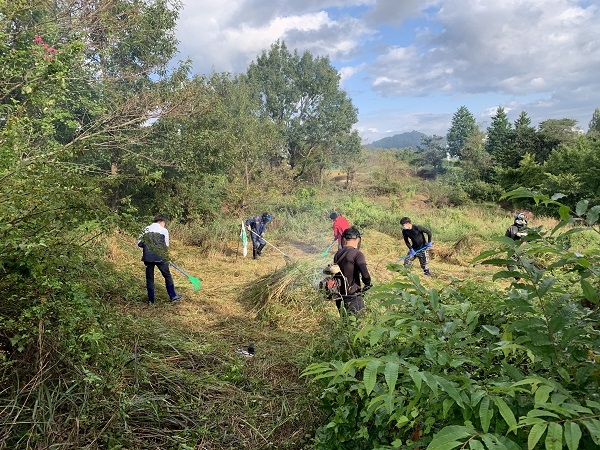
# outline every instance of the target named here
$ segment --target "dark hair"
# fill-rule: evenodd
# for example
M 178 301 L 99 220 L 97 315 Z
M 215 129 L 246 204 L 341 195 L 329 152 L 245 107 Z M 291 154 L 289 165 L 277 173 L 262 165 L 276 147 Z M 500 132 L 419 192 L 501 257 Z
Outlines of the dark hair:
M 329 216 L 331 220 L 335 220 L 338 216 L 335 212 L 331 212 L 331 214 Z
M 411 219 L 408 217 L 402 217 L 400 221 L 400 224 L 403 225 L 407 223 L 411 223 Z
M 356 227 L 353 226 L 349 228 L 343 231 L 342 238 L 348 240 L 361 238 L 361 235 L 359 231 Z
M 154 218 L 153 222 L 156 223 L 161 222 L 165 222 L 166 224 L 166 218 L 165 216 L 161 214 L 157 214 Z

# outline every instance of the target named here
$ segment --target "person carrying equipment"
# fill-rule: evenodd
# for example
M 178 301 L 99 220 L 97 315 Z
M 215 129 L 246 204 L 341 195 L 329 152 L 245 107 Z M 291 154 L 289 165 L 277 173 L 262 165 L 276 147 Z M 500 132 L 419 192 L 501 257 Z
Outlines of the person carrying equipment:
M 169 268 L 168 256 L 169 238 L 169 231 L 165 228 L 166 222 L 165 216 L 158 214 L 154 219 L 153 223 L 145 228 L 144 232 L 138 237 L 138 247 L 143 248 L 142 260 L 145 265 L 146 286 L 147 290 L 149 304 L 154 305 L 155 301 L 154 276 L 154 266 L 158 268 L 165 280 L 166 289 L 170 299 L 172 302 L 183 298 L 176 293 L 174 283 Z
M 268 222 L 272 221 L 272 217 L 269 213 L 265 212 L 260 216 L 255 216 L 248 219 L 245 223 L 247 230 L 250 231 L 253 247 L 253 259 L 257 259 L 260 255 L 267 242 L 264 238 Z
M 345 309 L 355 315 L 365 308 L 362 293 L 371 288 L 371 277 L 368 271 L 365 255 L 359 249 L 361 241 L 361 235 L 359 231 L 356 227 L 350 227 L 343 232 L 342 237 L 343 248 L 336 253 L 333 260 L 339 267 L 346 280 L 346 286 L 343 287 L 340 300 L 336 300 L 336 305 L 339 311 L 343 302 Z M 361 290 L 361 278 L 364 286 Z
M 343 248 L 342 241 L 342 234 L 346 229 L 350 228 L 350 224 L 346 218 L 334 212 L 332 212 L 329 217 L 333 222 L 332 227 L 334 236 L 334 240 L 338 239 L 338 250 L 341 250 Z
M 516 213 L 514 217 L 514 221 L 512 225 L 508 227 L 505 233 L 505 236 L 510 238 L 514 241 L 522 240 L 520 238 L 527 236 L 528 233 L 524 230 L 527 226 L 527 220 L 525 214 L 521 213 Z M 514 264 L 507 265 L 508 270 L 513 271 L 517 271 L 517 266 L 518 265 Z M 517 255 L 513 255 L 511 258 L 516 261 L 518 260 Z M 515 277 L 516 282 L 520 280 L 520 277 Z
M 404 262 L 405 267 L 410 267 L 415 259 L 418 258 L 425 275 L 429 277 L 430 273 L 428 264 L 429 259 L 427 250 L 433 245 L 431 231 L 424 227 L 417 225 L 412 225 L 410 217 L 404 217 L 399 221 L 403 228 L 402 233 L 404 241 L 409 250 Z

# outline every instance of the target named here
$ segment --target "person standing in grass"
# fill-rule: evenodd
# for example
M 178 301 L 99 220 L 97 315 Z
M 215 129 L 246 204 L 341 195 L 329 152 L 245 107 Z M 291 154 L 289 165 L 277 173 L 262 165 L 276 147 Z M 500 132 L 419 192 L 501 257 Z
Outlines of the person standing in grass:
M 521 213 L 517 213 L 514 217 L 514 221 L 512 225 L 508 227 L 505 233 L 505 236 L 510 238 L 514 241 L 519 241 L 523 237 L 527 236 L 528 232 L 523 230 L 527 227 L 527 220 L 525 214 Z M 518 267 L 516 264 L 509 264 L 506 268 L 510 271 L 516 271 Z M 511 258 L 516 261 L 519 259 L 515 253 Z M 519 281 L 521 277 L 514 277 L 515 281 Z
M 433 245 L 431 231 L 424 227 L 415 224 L 413 225 L 409 217 L 403 217 L 400 221 L 402 228 L 402 233 L 404 241 L 408 249 L 408 253 L 404 260 L 404 267 L 410 267 L 415 259 L 418 258 L 421 266 L 426 276 L 430 276 L 429 263 L 429 258 L 427 250 Z
M 346 218 L 342 215 L 338 215 L 336 212 L 332 212 L 329 217 L 333 222 L 332 227 L 333 231 L 334 239 L 338 240 L 338 250 L 341 250 L 343 248 L 342 241 L 342 234 L 346 229 L 350 228 L 350 224 Z
M 371 277 L 368 271 L 365 255 L 359 249 L 361 241 L 361 235 L 359 231 L 356 227 L 349 227 L 342 234 L 343 248 L 336 253 L 333 260 L 339 267 L 346 280 L 345 292 L 340 292 L 342 299 L 336 301 L 337 309 L 341 310 L 342 300 L 346 311 L 356 314 L 365 308 L 362 293 L 372 287 L 371 281 Z M 361 290 L 361 278 L 364 286 Z
M 247 230 L 250 231 L 253 247 L 253 259 L 256 259 L 261 256 L 261 252 L 266 244 L 264 237 L 267 227 L 268 222 L 272 221 L 272 217 L 269 213 L 265 212 L 260 216 L 255 216 L 248 219 L 245 223 Z
M 154 268 L 157 267 L 164 278 L 167 292 L 171 301 L 177 301 L 183 297 L 176 293 L 174 283 L 169 268 L 168 257 L 169 237 L 169 233 L 165 226 L 166 222 L 166 217 L 160 214 L 154 217 L 153 223 L 147 227 L 138 239 L 138 247 L 142 247 L 142 260 L 145 265 L 146 286 L 148 297 L 148 303 L 152 305 L 155 303 L 154 274 Z

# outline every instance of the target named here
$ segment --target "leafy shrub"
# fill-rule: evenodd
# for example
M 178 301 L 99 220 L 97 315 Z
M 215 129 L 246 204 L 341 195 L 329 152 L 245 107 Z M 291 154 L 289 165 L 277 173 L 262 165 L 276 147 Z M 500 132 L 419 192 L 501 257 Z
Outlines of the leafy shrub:
M 383 306 L 364 321 L 357 332 L 351 332 L 352 350 L 329 362 L 313 363 L 305 369 L 304 375 L 326 383 L 321 397 L 330 420 L 317 430 L 314 448 L 319 449 L 394 449 L 423 448 L 441 450 L 456 448 L 487 449 L 534 449 L 541 445 L 548 449 L 586 449 L 600 446 L 599 354 L 600 334 L 598 328 L 600 295 L 597 280 L 600 267 L 598 252 L 578 253 L 565 249 L 561 242 L 566 237 L 597 227 L 600 208 L 579 203 L 576 212 L 548 197 L 515 190 L 506 197 L 528 197 L 536 203 L 558 206 L 562 220 L 551 232 L 538 230 L 527 236 L 527 245 L 502 237 L 498 239 L 498 248 L 482 253 L 476 260 L 503 267 L 517 259 L 522 267 L 518 271 L 500 270 L 493 280 L 520 277 L 505 295 L 466 285 L 439 290 L 422 287 L 417 276 L 394 264 L 389 267 L 399 272 L 400 278 L 384 286 L 372 289 L 369 294 Z M 536 263 L 537 255 L 553 254 L 554 258 L 541 269 Z M 581 294 L 585 297 L 587 306 L 580 305 Z M 577 280 L 577 289 L 572 289 L 573 278 Z

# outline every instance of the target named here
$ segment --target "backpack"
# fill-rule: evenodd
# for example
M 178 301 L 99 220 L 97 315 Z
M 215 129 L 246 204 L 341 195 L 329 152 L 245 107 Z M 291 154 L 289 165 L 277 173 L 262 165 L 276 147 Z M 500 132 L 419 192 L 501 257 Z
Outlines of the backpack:
M 346 278 L 342 273 L 339 266 L 336 264 L 330 264 L 322 271 L 326 276 L 319 284 L 319 289 L 323 291 L 328 299 L 333 300 L 341 300 L 343 295 L 346 295 L 348 288 L 348 284 Z

